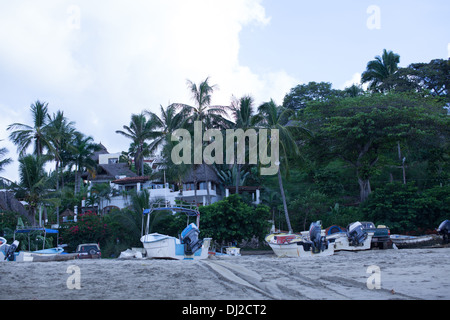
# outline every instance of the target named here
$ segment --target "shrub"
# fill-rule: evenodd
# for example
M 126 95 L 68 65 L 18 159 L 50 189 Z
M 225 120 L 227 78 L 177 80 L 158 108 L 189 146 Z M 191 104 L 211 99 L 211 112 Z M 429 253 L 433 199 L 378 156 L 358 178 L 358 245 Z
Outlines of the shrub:
M 268 221 L 270 217 L 269 207 L 265 205 L 259 205 L 255 207 L 249 205 L 244 202 L 241 196 L 235 194 L 208 206 L 200 207 L 201 218 L 200 221 L 200 228 L 202 237 L 210 237 L 219 242 L 239 242 L 243 240 L 250 240 L 254 237 L 261 241 L 267 233 L 270 226 Z

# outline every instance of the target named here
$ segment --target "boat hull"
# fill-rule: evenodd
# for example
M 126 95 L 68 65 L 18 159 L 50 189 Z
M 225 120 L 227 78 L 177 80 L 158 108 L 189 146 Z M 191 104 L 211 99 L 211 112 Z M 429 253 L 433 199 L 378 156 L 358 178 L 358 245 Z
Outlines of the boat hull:
M 371 249 L 371 244 L 372 238 L 374 234 L 373 232 L 369 232 L 366 239 L 364 240 L 362 244 L 358 245 L 351 245 L 348 239 L 348 237 L 346 233 L 335 233 L 326 237 L 333 244 L 334 242 L 335 251 L 354 251 L 367 250 Z
M 310 246 L 304 245 L 304 241 L 305 233 L 302 232 L 303 236 L 292 234 L 272 234 L 267 236 L 266 239 L 267 242 L 271 248 L 278 257 L 285 257 L 306 258 L 311 257 L 330 256 L 334 254 L 334 245 L 331 243 L 328 244 L 327 248 L 322 251 L 318 252 L 314 252 Z M 305 250 L 305 247 L 309 247 L 309 248 Z
M 439 244 L 440 240 L 440 237 L 436 235 L 413 236 L 399 235 L 391 235 L 390 238 L 395 245 L 398 249 L 415 248 L 434 245 Z
M 304 246 L 299 242 L 295 242 L 288 244 L 278 244 L 268 243 L 274 252 L 278 257 L 289 257 L 304 258 L 313 257 L 326 256 L 330 256 L 334 254 L 334 247 L 331 243 L 326 250 L 316 253 L 310 250 L 305 251 Z
M 201 248 L 191 255 L 185 254 L 184 249 L 184 244 L 180 243 L 179 239 L 173 237 L 157 234 L 149 234 L 141 237 L 141 241 L 145 250 L 147 258 L 152 258 L 184 260 L 199 260 L 208 258 L 209 245 L 210 247 L 211 238 L 207 238 L 203 239 L 203 243 Z

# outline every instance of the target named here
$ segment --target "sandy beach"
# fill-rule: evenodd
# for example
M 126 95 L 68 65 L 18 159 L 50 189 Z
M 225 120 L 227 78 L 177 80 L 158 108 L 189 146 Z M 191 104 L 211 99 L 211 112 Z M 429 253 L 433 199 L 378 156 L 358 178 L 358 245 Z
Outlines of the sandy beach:
M 412 299 L 441 300 L 450 299 L 450 248 L 438 248 L 375 250 L 352 252 L 336 252 L 333 256 L 307 259 L 279 258 L 273 254 L 245 255 L 234 257 L 219 257 L 213 256 L 203 261 L 185 261 L 142 259 L 108 259 L 76 260 L 53 262 L 10 262 L 0 263 L 0 300 L 142 300 L 295 300 L 369 300 Z M 376 266 L 378 271 L 374 273 L 370 266 Z M 374 286 L 378 277 L 379 287 Z

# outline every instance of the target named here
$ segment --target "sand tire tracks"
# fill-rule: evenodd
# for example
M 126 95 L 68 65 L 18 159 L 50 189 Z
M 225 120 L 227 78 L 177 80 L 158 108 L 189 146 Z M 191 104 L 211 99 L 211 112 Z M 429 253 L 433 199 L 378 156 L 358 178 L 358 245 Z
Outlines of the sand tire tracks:
M 294 299 L 329 299 L 336 300 L 359 299 L 363 290 L 366 294 L 368 289 L 366 283 L 352 279 L 321 274 L 316 278 L 311 278 L 293 270 L 283 270 L 265 265 L 265 274 L 269 273 L 274 276 L 270 278 L 263 278 L 259 273 L 241 265 L 218 260 L 203 260 L 202 262 L 207 266 L 229 285 L 233 285 L 243 286 L 251 289 L 273 300 L 281 299 L 285 300 Z M 370 290 L 373 295 L 373 299 L 418 299 L 407 295 L 399 293 L 393 294 L 389 289 L 380 289 L 378 290 Z

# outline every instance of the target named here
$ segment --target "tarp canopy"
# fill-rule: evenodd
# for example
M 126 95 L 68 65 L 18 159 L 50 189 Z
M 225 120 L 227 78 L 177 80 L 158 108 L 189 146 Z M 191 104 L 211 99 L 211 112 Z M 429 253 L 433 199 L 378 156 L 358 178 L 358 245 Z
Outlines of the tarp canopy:
M 41 227 L 34 227 L 30 228 L 27 228 L 15 230 L 15 233 L 29 233 L 35 231 L 42 231 L 46 233 L 50 233 L 55 234 L 59 232 L 58 230 L 45 228 Z
M 159 208 L 144 209 L 143 212 L 144 215 L 148 214 L 154 211 L 171 211 L 180 212 L 184 213 L 189 216 L 197 216 L 200 214 L 197 210 L 180 207 L 157 207 Z

